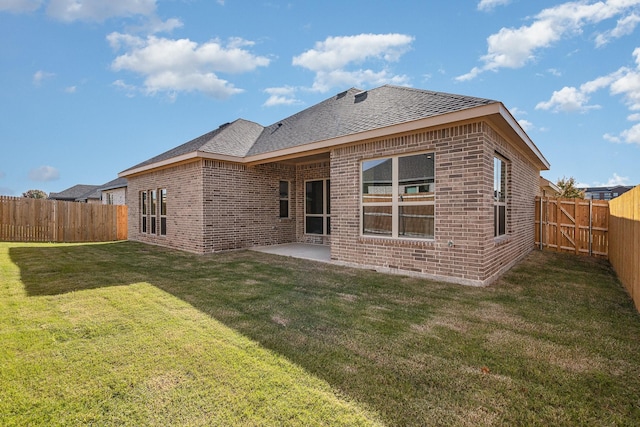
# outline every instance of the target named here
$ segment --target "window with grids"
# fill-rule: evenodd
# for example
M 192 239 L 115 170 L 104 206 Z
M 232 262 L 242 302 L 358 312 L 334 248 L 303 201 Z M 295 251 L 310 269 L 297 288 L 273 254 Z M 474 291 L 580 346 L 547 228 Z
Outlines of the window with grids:
M 140 228 L 142 233 L 161 235 L 166 235 L 167 231 L 167 189 L 153 189 L 140 191 Z
M 361 171 L 362 195 L 362 235 L 368 235 L 401 238 L 434 239 L 435 222 L 435 153 L 430 153 L 418 154 L 363 161 Z
M 494 158 L 494 236 L 498 237 L 506 234 L 507 214 L 507 163 L 502 157 L 496 156 Z

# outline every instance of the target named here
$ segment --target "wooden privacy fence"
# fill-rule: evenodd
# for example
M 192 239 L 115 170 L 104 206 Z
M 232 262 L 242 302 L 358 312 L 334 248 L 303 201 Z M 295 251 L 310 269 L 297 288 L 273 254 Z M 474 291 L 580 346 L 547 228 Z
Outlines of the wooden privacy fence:
M 608 258 L 609 250 L 609 202 L 597 200 L 536 197 L 535 228 L 535 243 L 542 249 Z
M 44 199 L 35 199 L 0 196 L 0 241 L 41 242 L 93 242 L 123 240 L 127 239 L 127 206 L 79 203 Z
M 640 311 L 640 185 L 610 201 L 610 240 L 609 259 L 620 280 L 631 296 L 638 310 Z

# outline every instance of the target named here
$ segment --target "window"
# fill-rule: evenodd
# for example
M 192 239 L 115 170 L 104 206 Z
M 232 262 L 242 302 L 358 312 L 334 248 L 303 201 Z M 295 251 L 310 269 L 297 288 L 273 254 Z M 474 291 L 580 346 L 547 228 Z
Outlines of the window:
M 114 195 L 111 193 L 106 193 L 106 203 L 109 205 L 113 205 L 114 203 Z
M 435 173 L 434 175 L 435 154 L 431 153 L 372 160 L 362 162 L 361 176 L 362 190 L 362 234 L 371 235 L 406 238 L 434 239 L 435 215 L 434 207 Z
M 279 181 L 279 218 L 289 218 L 290 216 L 289 203 L 290 185 L 290 181 Z
M 167 227 L 167 193 L 166 189 L 159 189 L 160 199 L 160 235 L 166 235 Z
M 494 159 L 494 236 L 506 235 L 506 225 L 507 187 L 507 178 L 506 163 L 504 159 L 496 156 Z
M 156 230 L 157 208 L 157 195 L 156 190 L 150 190 L 149 192 L 150 210 L 149 208 L 150 224 L 150 234 L 156 234 Z
M 167 193 L 166 189 L 159 189 L 157 190 L 146 190 L 140 192 L 140 201 L 141 233 L 166 235 L 167 231 Z
M 307 181 L 305 184 L 305 234 L 330 235 L 330 179 L 323 179 L 321 180 Z
M 140 202 L 141 206 L 140 210 L 141 214 L 141 232 L 143 233 L 147 233 L 147 207 L 148 209 L 147 202 L 147 194 L 146 190 L 141 192 Z

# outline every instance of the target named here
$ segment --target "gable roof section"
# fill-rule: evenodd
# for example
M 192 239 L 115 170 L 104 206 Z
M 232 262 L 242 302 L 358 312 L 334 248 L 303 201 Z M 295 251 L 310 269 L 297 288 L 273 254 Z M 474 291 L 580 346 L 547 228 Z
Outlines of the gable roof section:
M 180 159 L 185 160 L 190 157 L 196 157 L 198 153 L 218 154 L 220 155 L 241 158 L 245 156 L 264 128 L 260 125 L 256 123 L 242 119 L 239 119 L 233 122 L 224 124 L 214 130 L 163 153 L 130 168 L 127 171 L 162 162 L 172 159 Z
M 62 191 L 57 193 L 51 192 L 48 197 L 49 199 L 62 200 L 73 201 L 84 197 L 85 199 L 89 196 L 101 186 L 97 185 L 88 185 L 78 184 Z
M 115 179 L 110 181 L 102 185 L 99 189 L 102 191 L 113 190 L 111 189 L 125 188 L 128 186 L 128 182 L 126 178 L 117 178 Z
M 199 158 L 208 158 L 245 163 L 262 163 L 317 152 L 328 152 L 330 147 L 369 138 L 454 122 L 460 120 L 483 117 L 492 117 L 510 137 L 515 138 L 521 149 L 530 153 L 535 162 L 543 169 L 548 169 L 549 164 L 513 117 L 499 101 L 390 85 L 386 85 L 367 91 L 352 88 L 266 127 L 250 121 L 239 119 L 119 173 L 122 177 L 179 162 Z
M 447 113 L 498 102 L 491 100 L 429 91 L 388 85 L 367 91 L 352 88 L 274 124 L 267 127 L 247 154 L 253 155 L 271 152 L 304 144 L 336 138 Z

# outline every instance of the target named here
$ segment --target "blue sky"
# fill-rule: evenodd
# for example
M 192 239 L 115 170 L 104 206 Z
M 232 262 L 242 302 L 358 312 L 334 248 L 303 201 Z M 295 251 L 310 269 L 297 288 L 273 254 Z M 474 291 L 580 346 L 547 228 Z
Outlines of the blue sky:
M 390 84 L 489 98 L 503 101 L 552 165 L 543 175 L 550 180 L 572 176 L 582 185 L 640 185 L 640 0 L 577 1 L 479 0 L 441 1 L 371 1 L 109 0 L 0 0 L 0 194 L 16 195 L 33 188 L 55 193 L 76 184 L 102 184 L 115 178 L 120 171 L 240 117 L 266 126 L 353 86 L 364 89 Z

